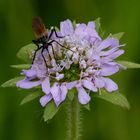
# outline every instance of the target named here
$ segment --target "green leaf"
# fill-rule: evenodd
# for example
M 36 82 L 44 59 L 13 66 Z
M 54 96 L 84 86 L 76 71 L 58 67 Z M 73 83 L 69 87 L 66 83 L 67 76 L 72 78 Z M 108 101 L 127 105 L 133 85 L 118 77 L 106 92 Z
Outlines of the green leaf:
M 121 39 L 124 34 L 124 32 L 122 32 L 115 34 L 112 35 L 110 36 L 119 40 Z
M 33 91 L 33 93 L 31 93 L 24 97 L 20 104 L 21 105 L 22 105 L 31 101 L 42 95 L 42 92 L 39 90 L 35 90 L 37 91 Z
M 101 18 L 98 18 L 94 20 L 95 24 L 96 31 L 99 32 L 101 28 L 101 21 L 100 23 Z
M 71 102 L 74 98 L 74 94 L 76 93 L 76 89 L 74 88 L 68 91 L 68 98 Z
M 140 68 L 140 64 L 132 62 L 120 60 L 118 61 L 117 62 L 130 69 L 136 68 Z
M 100 90 L 100 93 L 98 94 L 94 94 L 96 98 L 97 97 L 103 99 L 114 104 L 127 109 L 130 109 L 130 105 L 126 97 L 118 92 L 118 91 L 112 93 L 108 93 L 108 92 L 104 90 Z
M 59 109 L 59 107 L 56 107 L 56 106 L 53 101 L 52 101 L 48 103 L 45 108 L 43 116 L 44 120 L 44 121 L 48 121 L 53 118 L 58 111 Z
M 76 23 L 77 24 L 75 19 L 72 23 L 74 27 L 76 27 Z
M 17 77 L 9 80 L 2 84 L 1 87 L 16 87 L 16 83 L 24 78 L 24 76 L 19 76 L 21 77 Z
M 18 65 L 11 65 L 12 68 L 21 69 L 29 69 L 31 65 L 32 64 L 20 64 Z
M 90 111 L 90 104 L 89 103 L 87 104 L 82 106 L 87 110 Z
M 60 31 L 58 27 L 56 26 L 55 25 L 55 29 L 58 33 Z
M 26 62 L 31 62 L 32 56 L 34 54 L 32 54 L 35 49 L 36 49 L 36 45 L 32 43 L 30 44 L 29 44 L 23 47 L 18 51 L 17 56 L 18 58 Z

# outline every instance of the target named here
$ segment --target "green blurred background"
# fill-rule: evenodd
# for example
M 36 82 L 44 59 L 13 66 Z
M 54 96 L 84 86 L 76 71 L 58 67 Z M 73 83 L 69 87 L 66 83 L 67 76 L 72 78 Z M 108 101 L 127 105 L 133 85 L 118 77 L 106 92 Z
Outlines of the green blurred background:
M 78 22 L 85 22 L 101 17 L 102 29 L 108 33 L 126 32 L 121 42 L 127 44 L 124 48 L 126 52 L 122 59 L 140 63 L 140 0 L 73 0 L 0 0 L 0 84 L 9 79 L 19 74 L 19 71 L 10 68 L 9 65 L 21 63 L 21 61 L 17 60 L 16 55 L 17 51 L 23 46 L 31 42 L 33 35 L 31 27 L 32 18 L 37 15 L 41 16 L 48 27 L 55 25 L 59 26 L 59 22 L 65 19 L 69 18 Z M 91 104 L 91 112 L 83 111 L 83 123 L 84 131 L 82 132 L 83 136 L 83 140 L 140 140 L 140 85 L 139 81 L 140 75 L 140 70 L 137 69 L 133 70 L 122 71 L 113 78 L 119 83 L 120 91 L 126 95 L 131 104 L 131 110 L 127 111 L 101 100 L 95 98 Z M 19 105 L 22 98 L 27 94 L 10 88 L 4 89 L 0 88 L 0 140 L 63 140 L 65 136 L 66 125 L 65 111 L 61 110 L 49 124 L 43 122 L 42 116 L 43 110 L 40 106 L 38 100 L 34 101 L 23 106 Z

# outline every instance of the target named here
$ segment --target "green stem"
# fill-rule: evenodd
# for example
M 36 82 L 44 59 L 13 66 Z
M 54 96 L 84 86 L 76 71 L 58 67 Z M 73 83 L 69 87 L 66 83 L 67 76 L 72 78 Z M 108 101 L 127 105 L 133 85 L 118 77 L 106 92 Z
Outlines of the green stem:
M 72 101 L 69 101 L 68 110 L 68 136 L 67 140 L 78 140 L 80 139 L 81 123 L 80 109 L 80 105 L 78 101 L 76 95 Z

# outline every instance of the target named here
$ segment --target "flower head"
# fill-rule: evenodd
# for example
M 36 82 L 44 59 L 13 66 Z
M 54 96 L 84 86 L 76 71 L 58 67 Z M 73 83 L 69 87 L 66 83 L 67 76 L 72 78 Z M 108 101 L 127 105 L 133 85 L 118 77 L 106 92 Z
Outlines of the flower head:
M 44 96 L 40 100 L 41 105 L 45 106 L 49 101 L 54 100 L 55 104 L 58 106 L 65 100 L 69 90 L 76 88 L 78 95 L 78 99 L 81 104 L 87 104 L 90 100 L 90 91 L 94 92 L 98 92 L 99 88 L 103 88 L 110 92 L 117 90 L 118 88 L 117 84 L 112 80 L 107 77 L 117 73 L 122 66 L 116 62 L 115 59 L 125 52 L 122 50 L 118 40 L 110 36 L 103 40 L 101 38 L 97 32 L 95 26 L 95 22 L 88 22 L 88 24 L 79 23 L 74 26 L 70 20 L 67 20 L 60 23 L 60 31 L 56 33 L 64 37 L 60 39 L 54 36 L 53 37 L 63 46 L 59 46 L 55 41 L 52 46 L 48 46 L 48 51 L 43 51 L 44 55 L 47 65 L 46 66 L 41 54 L 41 51 L 37 53 L 35 60 L 31 68 L 27 70 L 23 70 L 21 74 L 25 75 L 25 79 L 21 80 L 22 81 L 17 82 L 17 87 L 28 89 L 38 86 L 41 86 L 43 93 L 44 91 Z

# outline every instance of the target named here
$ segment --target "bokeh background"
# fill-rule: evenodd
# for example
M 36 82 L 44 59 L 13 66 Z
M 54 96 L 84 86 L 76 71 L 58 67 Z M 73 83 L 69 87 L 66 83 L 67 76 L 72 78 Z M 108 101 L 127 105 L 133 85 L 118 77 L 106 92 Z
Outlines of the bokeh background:
M 0 0 L 0 84 L 13 77 L 14 77 L 20 73 L 16 70 L 11 68 L 8 65 L 22 63 L 16 57 L 17 51 L 23 46 L 31 42 L 33 35 L 31 27 L 32 18 L 37 15 L 41 16 L 48 28 L 53 25 L 59 26 L 59 22 L 67 18 L 81 22 L 85 22 L 96 19 L 97 17 L 101 17 L 102 27 L 103 31 L 106 31 L 106 35 L 108 33 L 126 32 L 124 36 L 120 41 L 127 44 L 124 48 L 126 52 L 122 59 L 140 63 L 140 0 L 69 0 Z M 131 111 L 124 110 L 102 100 L 94 99 L 91 105 L 91 112 L 83 111 L 83 122 L 84 131 L 82 132 L 83 136 L 83 140 L 140 140 L 140 74 L 140 69 L 136 69 L 132 70 L 123 71 L 115 76 L 114 79 L 119 83 L 120 91 L 126 95 L 131 105 Z M 43 122 L 42 116 L 43 110 L 40 106 L 38 100 L 29 103 L 23 106 L 19 106 L 21 99 L 27 94 L 11 88 L 4 89 L 0 88 L 0 140 L 63 140 L 65 137 L 65 133 L 66 127 L 65 122 L 66 120 L 64 111 L 60 111 L 49 124 Z

